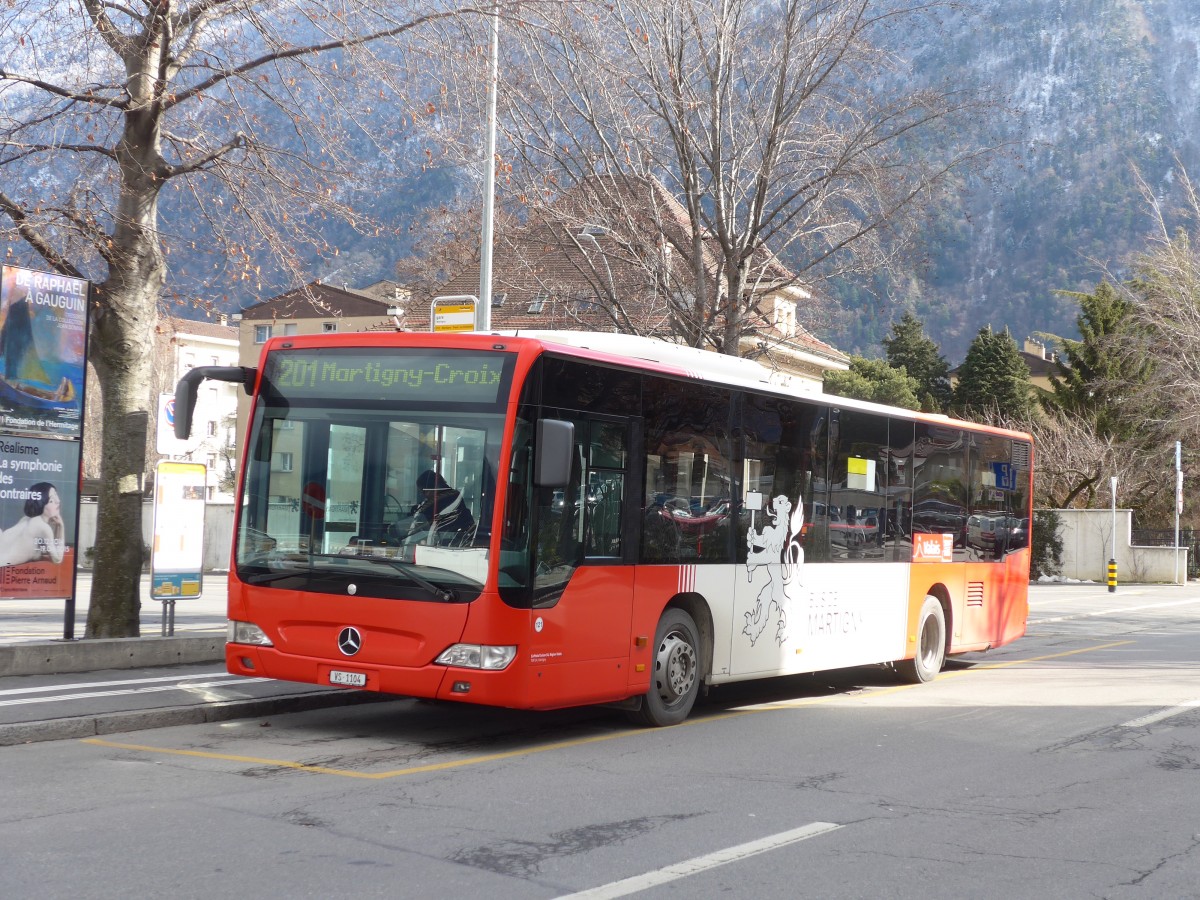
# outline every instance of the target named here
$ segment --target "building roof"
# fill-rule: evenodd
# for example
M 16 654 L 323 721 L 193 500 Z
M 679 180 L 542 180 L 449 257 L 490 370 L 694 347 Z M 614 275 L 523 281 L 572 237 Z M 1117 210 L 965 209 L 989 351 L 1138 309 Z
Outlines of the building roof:
M 390 295 L 385 299 L 378 299 L 350 289 L 337 287 L 316 281 L 241 310 L 242 319 L 248 321 L 273 321 L 281 319 L 368 317 L 375 316 L 386 317 L 388 309 L 395 301 Z
M 230 325 L 224 325 L 212 322 L 174 317 L 163 317 L 159 319 L 158 328 L 160 334 L 187 334 L 236 342 L 238 338 L 238 330 L 236 326 Z

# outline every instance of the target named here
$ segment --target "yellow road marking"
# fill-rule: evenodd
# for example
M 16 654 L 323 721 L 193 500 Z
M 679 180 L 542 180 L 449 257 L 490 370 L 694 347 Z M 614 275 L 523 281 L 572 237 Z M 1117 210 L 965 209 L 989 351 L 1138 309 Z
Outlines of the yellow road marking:
M 535 754 L 555 750 L 566 749 L 646 732 L 641 729 L 628 729 L 618 732 L 485 755 L 471 757 L 459 760 L 416 766 L 376 773 L 367 773 L 299 763 L 291 761 L 198 751 L 113 742 L 98 738 L 82 739 L 83 743 L 112 748 L 246 763 L 287 768 L 295 770 L 357 778 L 374 779 L 384 779 L 407 775 L 441 771 Z
M 999 669 L 1019 665 L 1068 657 L 1082 653 L 1099 651 L 1133 643 L 1130 639 L 1100 645 L 1036 657 L 988 664 L 976 664 L 967 669 L 951 672 L 941 672 L 937 680 L 944 680 L 965 675 L 983 670 Z M 776 709 L 792 709 L 832 702 L 845 699 L 845 694 L 833 694 L 809 699 L 759 705 L 745 708 L 746 712 Z M 925 686 L 920 684 L 903 684 L 869 691 L 868 697 L 884 696 Z
M 539 753 L 572 748 L 631 736 L 653 734 L 651 729 L 625 729 L 616 732 L 456 760 L 372 773 L 362 772 L 276 759 L 115 742 L 97 738 L 82 739 L 82 743 L 115 749 L 244 763 L 353 778 L 381 780 L 408 775 L 436 772 L 533 755 Z M 843 693 L 789 702 L 757 705 L 710 716 L 702 716 L 684 721 L 682 727 L 713 723 L 760 712 L 796 709 L 846 699 Z M 1030 663 L 1063 658 L 1083 653 L 1099 651 L 1133 643 L 1126 640 L 1026 659 L 977 666 L 957 672 L 942 673 L 941 678 L 954 677 L 981 670 L 997 669 Z M 905 684 L 889 688 L 869 691 L 868 697 L 883 696 L 923 685 Z

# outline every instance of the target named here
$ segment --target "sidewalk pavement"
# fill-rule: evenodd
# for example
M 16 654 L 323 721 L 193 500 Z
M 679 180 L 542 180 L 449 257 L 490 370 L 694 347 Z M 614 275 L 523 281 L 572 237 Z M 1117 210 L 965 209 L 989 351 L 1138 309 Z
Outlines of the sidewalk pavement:
M 223 573 L 205 573 L 200 598 L 180 598 L 175 603 L 173 631 L 164 620 L 165 604 L 150 598 L 150 578 L 144 574 L 141 583 L 140 638 L 81 640 L 85 632 L 92 585 L 92 572 L 80 569 L 77 574 L 74 624 L 66 621 L 66 600 L 0 599 L 0 676 L 84 672 L 106 669 L 149 667 L 223 660 L 226 625 L 227 576 Z
M 390 695 L 229 675 L 224 672 L 227 582 L 224 573 L 205 574 L 201 598 L 177 599 L 173 636 L 164 636 L 163 604 L 149 598 L 149 577 L 141 578 L 140 638 L 83 640 L 92 585 L 91 571 L 78 572 L 74 628 L 64 626 L 66 601 L 0 599 L 0 747 L 51 740 L 76 739 L 137 730 L 283 714 L 350 704 L 394 700 Z

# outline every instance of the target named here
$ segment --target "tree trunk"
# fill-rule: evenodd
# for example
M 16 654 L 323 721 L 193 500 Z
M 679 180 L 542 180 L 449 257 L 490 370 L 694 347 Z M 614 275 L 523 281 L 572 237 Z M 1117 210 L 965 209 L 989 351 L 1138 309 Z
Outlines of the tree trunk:
M 126 290 L 126 297 L 110 296 L 110 305 L 95 329 L 93 361 L 102 390 L 101 486 L 99 494 L 94 575 L 85 636 L 91 638 L 139 636 L 140 580 L 143 561 L 143 541 L 141 535 L 143 482 L 149 416 L 153 328 L 157 297 L 143 297 L 146 292 L 135 287 Z
M 127 115 L 125 132 L 118 148 L 122 182 L 108 278 L 100 288 L 101 311 L 92 327 L 91 357 L 102 392 L 101 486 L 98 501 L 95 565 L 85 638 L 139 636 L 140 580 L 143 562 L 142 503 L 153 367 L 153 345 L 159 300 L 167 271 L 157 232 L 157 202 L 160 189 L 157 119 L 152 110 L 143 109 Z

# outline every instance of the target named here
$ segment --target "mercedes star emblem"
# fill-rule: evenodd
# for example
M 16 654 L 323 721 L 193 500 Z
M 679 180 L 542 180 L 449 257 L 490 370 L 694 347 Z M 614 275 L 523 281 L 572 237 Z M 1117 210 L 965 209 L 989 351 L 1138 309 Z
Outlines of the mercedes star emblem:
M 351 656 L 357 653 L 361 649 L 362 643 L 362 638 L 360 632 L 355 627 L 345 627 L 339 633 L 337 641 L 339 650 L 346 656 Z

